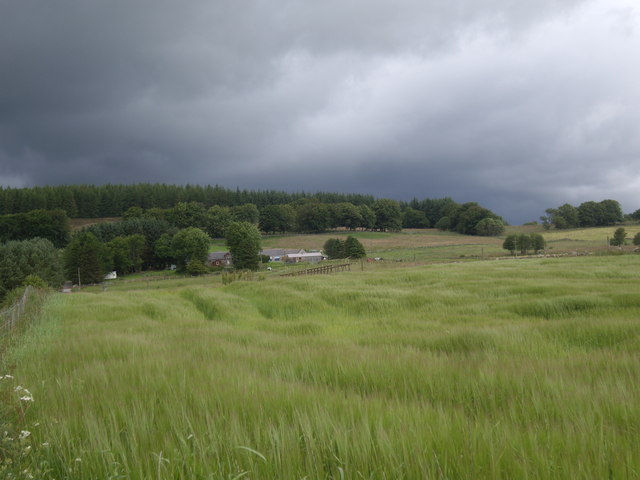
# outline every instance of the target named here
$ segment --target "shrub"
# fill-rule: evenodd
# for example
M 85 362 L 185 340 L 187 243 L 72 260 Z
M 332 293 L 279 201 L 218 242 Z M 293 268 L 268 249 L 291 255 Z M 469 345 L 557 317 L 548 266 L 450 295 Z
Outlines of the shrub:
M 188 262 L 186 268 L 187 273 L 191 275 L 196 276 L 208 273 L 208 268 L 204 265 L 202 261 L 195 259 Z
M 22 285 L 26 287 L 27 286 L 32 286 L 36 288 L 44 289 L 49 287 L 49 285 L 41 278 L 38 275 L 30 274 L 23 280 Z
M 624 228 L 620 227 L 615 230 L 613 238 L 610 241 L 610 245 L 613 246 L 620 246 L 624 245 L 627 234 Z

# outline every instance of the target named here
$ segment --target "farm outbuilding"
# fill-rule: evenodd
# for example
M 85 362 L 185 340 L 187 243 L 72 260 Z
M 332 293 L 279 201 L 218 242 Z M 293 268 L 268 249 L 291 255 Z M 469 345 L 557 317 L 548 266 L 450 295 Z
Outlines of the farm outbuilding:
M 265 249 L 260 252 L 261 255 L 269 256 L 270 261 L 283 261 L 284 257 L 291 254 L 302 254 L 306 252 L 302 249 L 286 249 L 276 248 L 274 249 Z
M 293 253 L 285 255 L 283 261 L 287 263 L 297 263 L 304 262 L 317 263 L 327 258 L 320 252 L 306 252 L 302 253 Z

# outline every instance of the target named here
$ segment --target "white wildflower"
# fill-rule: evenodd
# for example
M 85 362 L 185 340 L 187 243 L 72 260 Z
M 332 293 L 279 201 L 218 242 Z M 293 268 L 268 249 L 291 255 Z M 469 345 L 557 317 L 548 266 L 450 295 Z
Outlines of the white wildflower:
M 46 447 L 50 446 L 50 443 L 48 442 L 43 442 L 41 445 L 41 446 Z
M 26 430 L 22 430 L 20 433 L 19 438 L 21 440 L 26 438 L 30 436 L 31 434 L 31 432 Z
M 34 401 L 33 396 L 29 390 L 19 385 L 19 386 L 15 387 L 14 390 L 19 396 L 20 400 L 25 401 L 32 402 Z
M 81 462 L 82 460 L 82 459 L 78 457 L 77 459 L 76 457 L 74 461 L 77 462 Z

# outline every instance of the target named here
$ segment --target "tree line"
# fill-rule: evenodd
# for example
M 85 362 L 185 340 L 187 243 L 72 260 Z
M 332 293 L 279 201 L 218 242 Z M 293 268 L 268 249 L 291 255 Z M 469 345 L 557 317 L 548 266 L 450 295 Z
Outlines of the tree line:
M 5 215 L 0 216 L 0 243 L 15 240 L 22 240 L 32 238 L 44 238 L 50 241 L 57 247 L 62 248 L 67 244 L 70 238 L 70 231 L 69 220 L 64 210 L 55 210 L 51 211 L 41 210 L 34 210 L 29 212 Z
M 449 198 L 435 199 L 414 199 L 409 202 L 397 202 L 385 199 L 377 199 L 371 195 L 323 192 L 310 193 L 300 192 L 291 193 L 273 190 L 233 190 L 218 186 L 150 184 L 143 183 L 132 185 L 79 185 L 45 186 L 26 188 L 0 188 L 0 215 L 27 213 L 36 210 L 63 210 L 69 218 L 121 217 L 131 209 L 144 211 L 152 215 L 158 211 L 175 209 L 177 205 L 188 205 L 194 211 L 181 214 L 198 214 L 197 208 L 207 210 L 216 206 L 220 217 L 224 217 L 227 208 L 234 209 L 252 204 L 258 209 L 262 228 L 265 232 L 301 231 L 317 232 L 339 227 L 396 231 L 402 228 L 424 228 L 435 227 L 467 234 L 483 234 L 494 231 L 496 223 L 504 223 L 500 217 L 475 203 L 458 204 Z M 484 218 L 492 218 L 491 229 L 476 229 L 477 223 Z
M 591 201 L 583 202 L 577 207 L 570 204 L 566 203 L 556 208 L 549 208 L 545 211 L 546 215 L 539 217 L 543 225 L 546 229 L 553 227 L 560 229 L 588 227 L 610 226 L 620 222 L 624 221 L 625 217 L 623 213 L 619 202 L 611 199 L 606 199 L 599 202 Z M 635 219 L 640 219 L 640 209 L 629 216 Z
M 0 214 L 24 213 L 34 210 L 65 210 L 70 218 L 118 217 L 131 207 L 168 209 L 181 202 L 199 202 L 207 208 L 216 205 L 229 207 L 250 203 L 259 206 L 287 204 L 302 199 L 311 199 L 324 203 L 350 202 L 356 205 L 372 205 L 376 199 L 370 195 L 321 192 L 313 193 L 298 192 L 290 193 L 273 190 L 234 190 L 215 185 L 175 185 L 142 183 L 131 185 L 120 185 L 108 184 L 99 186 L 93 185 L 40 186 L 29 188 L 0 188 Z

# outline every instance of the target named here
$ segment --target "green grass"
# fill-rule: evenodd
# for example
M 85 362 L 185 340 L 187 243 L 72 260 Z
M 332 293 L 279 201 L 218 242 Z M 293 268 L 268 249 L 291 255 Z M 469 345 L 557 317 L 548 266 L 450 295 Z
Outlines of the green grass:
M 585 228 L 578 229 L 556 230 L 551 230 L 547 232 L 540 232 L 547 240 L 549 246 L 558 249 L 570 251 L 575 250 L 607 249 L 607 240 L 612 238 L 617 227 L 611 227 Z M 640 225 L 625 225 L 624 227 L 627 234 L 627 243 L 630 245 L 633 238 L 640 230 Z
M 33 450 L 19 468 L 43 472 L 39 478 L 284 478 L 421 478 L 639 478 L 640 399 L 640 256 L 626 256 L 509 260 L 392 268 L 376 264 L 329 276 L 284 278 L 267 276 L 266 281 L 220 283 L 196 278 L 156 282 L 157 289 L 135 281 L 129 290 L 109 290 L 50 296 L 43 318 L 12 353 L 15 381 L 30 389 L 35 400 L 18 428 L 31 431 Z

